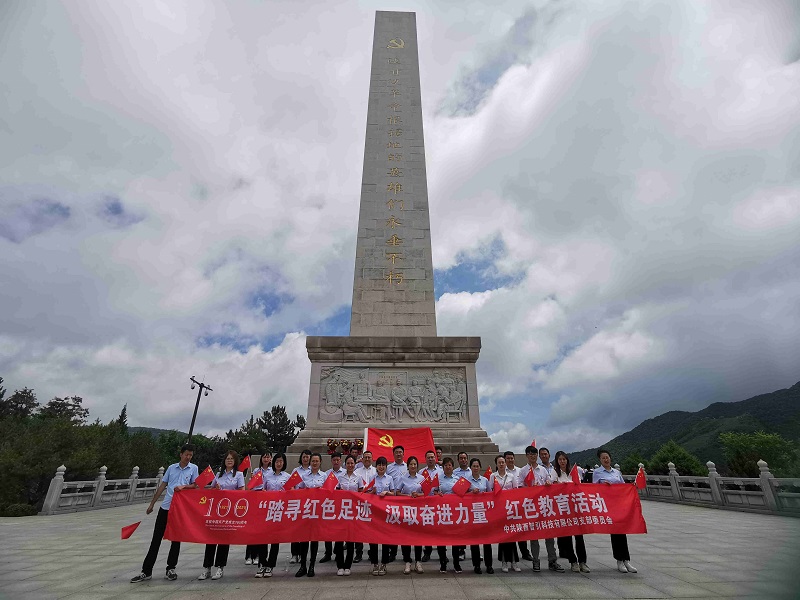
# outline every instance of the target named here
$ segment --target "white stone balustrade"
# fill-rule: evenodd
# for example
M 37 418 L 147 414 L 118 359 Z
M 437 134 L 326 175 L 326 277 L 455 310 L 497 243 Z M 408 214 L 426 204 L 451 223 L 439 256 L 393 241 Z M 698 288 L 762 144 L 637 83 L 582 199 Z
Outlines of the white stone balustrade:
M 65 481 L 66 466 L 60 465 L 51 481 L 42 510 L 39 514 L 48 515 L 97 509 L 143 502 L 151 500 L 163 477 L 164 467 L 160 467 L 157 478 L 139 478 L 139 466 L 134 467 L 128 479 L 106 479 L 107 467 L 103 465 L 99 470 L 98 476 L 95 480 L 85 481 Z
M 770 472 L 766 462 L 761 459 L 758 463 L 760 473 L 758 478 L 728 477 L 720 477 L 713 462 L 707 462 L 708 476 L 682 476 L 678 474 L 673 463 L 668 463 L 669 475 L 646 475 L 647 487 L 638 491 L 641 499 L 682 503 L 728 509 L 788 515 L 800 517 L 800 478 L 775 478 Z M 624 475 L 625 481 L 635 483 L 635 475 Z

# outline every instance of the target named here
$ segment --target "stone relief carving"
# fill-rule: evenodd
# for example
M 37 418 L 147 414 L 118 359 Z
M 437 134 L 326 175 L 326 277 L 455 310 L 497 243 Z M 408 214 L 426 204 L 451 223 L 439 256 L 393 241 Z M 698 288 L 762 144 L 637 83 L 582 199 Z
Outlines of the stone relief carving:
M 335 423 L 352 422 L 375 423 L 432 422 L 443 423 L 456 422 L 460 423 L 466 420 L 467 397 L 465 369 L 399 369 L 395 370 L 360 368 L 328 367 L 321 370 L 320 385 L 321 393 L 319 415 L 320 422 Z

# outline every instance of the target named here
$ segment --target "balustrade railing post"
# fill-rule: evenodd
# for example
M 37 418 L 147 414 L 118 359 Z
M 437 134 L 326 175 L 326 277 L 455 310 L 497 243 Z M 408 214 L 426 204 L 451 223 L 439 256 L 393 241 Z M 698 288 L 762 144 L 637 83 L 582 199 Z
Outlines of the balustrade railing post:
M 138 479 L 139 467 L 134 465 L 132 472 L 130 476 L 130 485 L 129 492 L 127 500 L 128 503 L 132 503 L 135 499 L 135 495 L 137 487 Z
M 40 514 L 47 515 L 52 515 L 58 507 L 61 493 L 64 486 L 64 476 L 66 468 L 63 464 L 56 469 L 56 473 L 49 485 L 45 500 Z
M 677 501 L 681 501 L 681 495 L 678 478 L 679 476 L 676 470 L 674 463 L 670 462 L 667 464 L 669 471 L 669 480 L 673 498 Z
M 773 512 L 777 512 L 778 510 L 777 500 L 772 485 L 773 476 L 768 469 L 768 465 L 764 460 L 759 460 L 757 463 L 760 472 L 759 475 L 760 483 L 764 496 L 766 506 Z
M 106 476 L 107 470 L 107 466 L 102 466 L 99 471 L 98 477 L 96 479 L 96 485 L 95 492 L 93 497 L 91 506 L 95 507 L 101 505 L 101 501 L 103 493 L 105 489 Z
M 709 484 L 713 501 L 716 505 L 723 506 L 724 504 L 724 500 L 719 479 L 719 475 L 714 464 L 711 460 L 706 463 L 709 473 Z

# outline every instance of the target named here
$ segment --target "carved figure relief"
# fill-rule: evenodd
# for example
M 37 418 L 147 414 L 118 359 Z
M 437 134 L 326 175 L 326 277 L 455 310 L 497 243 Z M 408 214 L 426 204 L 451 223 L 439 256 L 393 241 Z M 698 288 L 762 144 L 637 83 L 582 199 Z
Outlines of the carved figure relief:
M 409 423 L 424 422 L 441 423 L 462 422 L 466 420 L 467 397 L 465 369 L 422 369 L 390 370 L 363 368 L 328 367 L 321 370 L 320 387 L 321 391 L 319 421 L 330 423 L 353 422 L 374 423 Z

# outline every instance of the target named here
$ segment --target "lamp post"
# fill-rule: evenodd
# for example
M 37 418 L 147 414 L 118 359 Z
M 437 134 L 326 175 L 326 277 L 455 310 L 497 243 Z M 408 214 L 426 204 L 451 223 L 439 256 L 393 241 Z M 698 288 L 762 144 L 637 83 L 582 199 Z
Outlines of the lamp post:
M 207 397 L 209 392 L 214 390 L 208 385 L 202 382 L 197 382 L 194 376 L 189 379 L 192 382 L 191 389 L 193 389 L 197 386 L 199 386 L 198 394 L 189 431 L 188 436 L 187 444 L 191 443 L 192 436 L 195 423 L 200 400 L 202 394 L 205 390 L 205 394 Z

